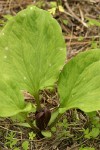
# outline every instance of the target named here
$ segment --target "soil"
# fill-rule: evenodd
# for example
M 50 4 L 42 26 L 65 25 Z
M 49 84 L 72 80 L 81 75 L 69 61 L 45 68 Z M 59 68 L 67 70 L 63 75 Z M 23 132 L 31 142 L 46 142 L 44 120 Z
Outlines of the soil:
M 21 146 L 23 141 L 29 141 L 30 145 L 28 150 L 80 150 L 78 149 L 82 146 L 89 147 L 94 147 L 95 149 L 96 150 L 100 150 L 100 135 L 96 138 L 92 139 L 88 139 L 84 138 L 82 130 L 87 128 L 87 127 L 91 128 L 90 120 L 89 120 L 88 116 L 81 111 L 79 110 L 74 109 L 68 111 L 62 116 L 61 120 L 62 122 L 63 118 L 67 118 L 69 126 L 67 127 L 68 135 L 64 135 L 64 131 L 62 127 L 58 127 L 57 131 L 53 136 L 53 137 L 49 139 L 44 139 L 46 138 L 40 139 L 36 138 L 33 140 L 29 140 L 29 138 L 28 133 L 33 131 L 29 128 L 23 127 L 17 125 L 13 125 L 16 123 L 9 118 L 4 119 L 0 118 L 0 149 L 3 150 L 10 150 L 5 144 L 7 140 L 5 138 L 12 130 L 16 135 L 16 137 L 18 140 L 16 147 L 20 147 L 18 148 L 21 149 L 23 148 Z M 56 13 L 53 15 L 55 19 L 57 19 L 61 26 L 63 34 L 65 39 L 67 51 L 67 57 L 66 55 L 67 60 L 70 59 L 82 51 L 85 51 L 90 49 L 94 46 L 93 43 L 97 43 L 97 47 L 100 47 L 100 27 L 97 27 L 96 25 L 88 27 L 88 20 L 87 18 L 95 19 L 100 22 L 100 0 L 82 0 L 84 1 L 76 0 L 63 0 L 61 1 L 60 1 L 65 11 L 63 12 L 58 11 L 60 10 L 56 10 Z M 25 8 L 30 4 L 38 6 L 46 10 L 50 8 L 50 4 L 51 0 L 0 0 L 0 19 L 1 20 L 6 21 L 3 16 L 9 14 L 14 15 L 21 10 Z M 41 93 L 42 97 L 42 103 L 43 107 L 45 105 L 51 109 L 55 108 L 59 103 L 58 98 L 58 97 L 56 89 L 54 92 L 50 93 L 50 91 L 44 91 Z M 25 101 L 26 100 L 34 101 L 32 97 L 26 93 L 24 93 L 25 97 Z M 100 113 L 98 111 L 96 116 L 100 117 Z M 30 118 L 34 117 L 33 114 L 30 114 Z M 0 26 L 2 27 L 4 25 L 0 22 Z M 67 20 L 67 23 L 63 23 L 65 22 L 62 20 Z M 59 2 L 55 0 L 51 1 L 57 2 Z

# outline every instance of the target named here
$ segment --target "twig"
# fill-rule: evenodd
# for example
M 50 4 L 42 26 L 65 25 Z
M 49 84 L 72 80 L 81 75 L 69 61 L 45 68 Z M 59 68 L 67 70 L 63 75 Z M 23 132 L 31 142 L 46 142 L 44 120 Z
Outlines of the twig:
M 68 0 L 63 0 L 66 8 L 67 8 L 70 13 L 76 20 L 82 24 L 87 28 L 88 28 L 88 25 L 84 22 L 77 16 L 76 15 L 72 10 L 69 5 L 67 1 Z
M 74 150 L 75 148 L 80 146 L 88 141 L 90 139 L 86 139 L 86 140 L 81 143 L 82 144 L 78 144 L 71 148 L 70 150 Z
M 84 22 L 84 16 L 82 11 L 80 5 L 78 6 L 79 8 L 80 14 L 82 22 Z
M 1 126 L 0 127 L 1 128 L 5 130 L 9 131 L 13 132 L 12 131 L 16 133 L 22 134 L 21 133 L 21 131 L 20 131 L 11 130 L 5 127 Z
M 8 148 L 3 145 L 5 144 L 0 141 L 0 150 L 8 150 Z M 5 148 L 6 149 L 1 149 L 1 148 Z
M 100 36 L 86 36 L 82 38 L 86 39 L 90 39 L 95 38 L 93 39 L 100 38 Z M 79 39 L 79 36 L 73 36 L 72 39 L 75 40 Z M 65 36 L 66 41 L 67 40 L 70 40 L 71 36 L 72 35 L 68 36 Z
M 90 41 L 85 41 L 83 42 L 70 42 L 72 43 L 68 42 L 67 43 L 68 46 L 73 45 L 81 45 L 90 44 Z

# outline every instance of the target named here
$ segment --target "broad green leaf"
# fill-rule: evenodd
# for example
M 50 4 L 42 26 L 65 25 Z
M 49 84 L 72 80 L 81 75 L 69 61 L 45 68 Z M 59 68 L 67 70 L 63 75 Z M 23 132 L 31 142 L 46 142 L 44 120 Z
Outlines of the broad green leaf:
M 22 115 L 24 113 L 19 113 L 15 115 L 11 117 L 10 117 L 12 121 L 17 122 L 23 122 L 21 123 L 25 122 L 26 118 L 25 119 L 25 115 L 26 114 Z M 28 113 L 29 113 L 29 112 L 28 111 Z
M 59 114 L 59 110 L 58 107 L 55 111 L 54 109 L 54 112 L 52 112 L 50 120 L 48 124 L 49 125 L 50 125 L 55 121 Z
M 24 123 L 26 119 L 25 116 L 28 114 L 24 114 L 23 116 L 23 113 L 19 113 L 15 115 L 10 118 L 14 121 L 15 121 L 19 122 Z M 30 113 L 35 113 L 36 111 L 36 106 L 33 104 L 31 104 L 31 109 L 27 112 Z M 29 125 L 28 124 L 28 126 L 29 126 Z
M 77 55 L 77 56 L 69 61 L 64 67 L 59 79 L 58 84 L 58 90 L 60 97 L 60 110 L 59 108 L 60 113 L 62 113 L 71 108 L 78 108 L 86 112 L 97 111 L 95 110 L 100 110 L 100 49 L 97 49 L 93 50 L 87 51 Z
M 29 103 L 26 105 L 25 101 L 24 103 L 24 98 L 21 93 L 17 85 L 16 84 L 9 81 L 3 81 L 2 77 L 1 79 L 0 77 L 0 117 L 7 117 L 15 115 L 21 112 L 27 112 L 31 110 L 31 104 Z
M 22 146 L 23 150 L 28 150 L 29 148 L 29 142 L 28 141 L 24 141 L 22 144 Z
M 59 25 L 55 19 L 48 13 L 50 12 L 45 11 L 34 6 L 31 6 L 17 14 L 18 15 L 14 17 L 10 20 L 2 31 L 0 37 L 0 60 L 7 63 L 3 64 L 4 68 L 2 71 L 3 74 L 15 79 L 20 85 L 21 89 L 27 90 L 28 91 L 33 95 L 34 95 L 40 90 L 54 85 L 58 78 L 60 70 L 61 70 L 64 64 L 66 53 L 65 43 L 63 38 L 61 29 Z
M 42 135 L 45 137 L 50 138 L 52 135 L 53 134 L 49 131 L 41 131 Z
M 3 19 L 4 18 L 9 21 L 10 20 L 14 17 L 13 16 L 8 14 L 9 15 L 3 15 Z
M 13 125 L 20 126 L 30 128 L 32 127 L 27 123 L 25 122 L 23 123 L 16 123 Z
M 92 128 L 92 131 L 90 132 L 90 136 L 94 138 L 96 138 L 99 134 L 100 136 L 100 129 L 98 128 Z

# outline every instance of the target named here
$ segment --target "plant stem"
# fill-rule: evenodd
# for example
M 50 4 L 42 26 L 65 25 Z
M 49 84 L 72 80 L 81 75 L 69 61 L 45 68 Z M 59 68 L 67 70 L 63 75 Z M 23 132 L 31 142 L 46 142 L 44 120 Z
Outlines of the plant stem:
M 55 120 L 51 123 L 49 127 L 51 128 L 56 125 L 56 124 L 59 120 L 63 114 L 58 114 L 58 115 Z
M 41 107 L 39 97 L 39 92 L 37 92 L 34 97 L 35 97 L 36 102 L 37 106 L 37 111 L 41 109 Z

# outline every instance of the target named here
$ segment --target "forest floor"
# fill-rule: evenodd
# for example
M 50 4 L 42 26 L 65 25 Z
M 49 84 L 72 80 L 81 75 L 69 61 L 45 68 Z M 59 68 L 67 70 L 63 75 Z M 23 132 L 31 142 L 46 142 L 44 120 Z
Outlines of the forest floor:
M 0 0 L 0 29 L 2 29 L 9 17 L 9 15 L 15 15 L 21 10 L 25 8 L 29 5 L 35 5 L 51 12 L 54 18 L 60 23 L 65 40 L 67 49 L 67 59 L 70 59 L 82 51 L 88 50 L 94 48 L 100 48 L 100 0 L 82 0 L 84 1 L 76 0 L 39 0 L 4 0 Z M 74 109 L 68 111 L 65 113 L 56 127 L 56 131 L 52 137 L 48 139 L 47 138 L 39 139 L 36 138 L 32 139 L 32 131 L 30 128 L 22 127 L 14 125 L 14 123 L 10 118 L 4 119 L 0 118 L 0 150 L 17 150 L 17 148 L 24 150 L 27 150 L 27 145 L 29 144 L 28 150 L 96 150 L 100 150 L 100 134 L 96 137 L 89 137 L 89 132 L 94 128 L 96 128 L 93 122 L 93 118 L 99 118 L 99 125 L 100 123 L 100 112 L 96 112 L 90 115 L 90 117 L 86 114 L 79 110 Z M 49 91 L 43 91 L 43 104 L 44 102 L 51 107 L 55 107 L 58 103 L 57 99 L 57 95 L 56 91 L 50 94 Z M 26 95 L 25 96 L 26 100 L 31 98 Z M 26 149 L 21 147 L 26 146 Z M 81 148 L 88 147 L 85 149 Z M 13 145 L 11 149 L 11 144 Z M 66 121 L 67 118 L 67 123 Z

